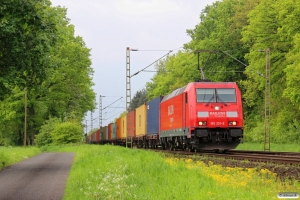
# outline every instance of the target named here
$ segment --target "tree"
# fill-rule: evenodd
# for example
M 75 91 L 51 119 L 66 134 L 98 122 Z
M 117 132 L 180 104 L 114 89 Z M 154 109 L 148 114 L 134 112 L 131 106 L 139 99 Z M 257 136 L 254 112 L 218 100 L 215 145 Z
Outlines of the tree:
M 46 71 L 51 66 L 48 61 L 50 48 L 56 42 L 56 28 L 55 19 L 50 5 L 50 1 L 46 0 L 42 1 L 30 0 L 23 1 L 7 0 L 2 0 L 0 4 L 0 69 L 0 96 L 3 100 L 4 95 L 12 91 L 15 85 L 21 88 L 30 87 L 34 86 L 34 83 L 27 81 L 33 78 L 35 79 L 44 80 L 46 76 Z
M 249 13 L 249 25 L 244 28 L 242 33 L 243 37 L 242 41 L 252 50 L 245 56 L 249 62 L 249 66 L 246 70 L 247 80 L 243 81 L 246 91 L 244 95 L 247 104 L 252 107 L 263 119 L 263 113 L 258 111 L 263 110 L 263 104 L 265 84 L 265 79 L 256 75 L 255 71 L 265 73 L 265 55 L 258 51 L 263 50 L 269 47 L 271 50 L 271 91 L 272 131 L 272 140 L 277 142 L 279 141 L 283 142 L 295 137 L 282 138 L 283 135 L 300 135 L 294 132 L 295 128 L 299 127 L 299 122 L 300 116 L 298 112 L 295 112 L 294 100 L 297 99 L 297 87 L 294 82 L 297 75 L 296 68 L 299 59 L 295 59 L 298 51 L 297 38 L 297 34 L 300 27 L 299 22 L 299 3 L 292 0 L 285 1 L 283 0 L 274 1 L 270 0 L 264 0 Z
M 131 104 L 130 102 L 130 106 L 131 110 L 135 109 L 140 106 L 147 102 L 147 91 L 144 89 L 141 90 L 136 92 L 136 93 L 132 99 Z
M 66 9 L 58 7 L 50 7 L 49 12 L 54 18 L 56 26 L 56 42 L 49 45 L 49 52 L 40 55 L 40 60 L 48 60 L 48 66 L 44 70 L 46 77 L 39 77 L 39 71 L 32 70 L 23 77 L 28 93 L 28 141 L 32 143 L 36 134 L 45 121 L 52 117 L 60 118 L 62 122 L 69 121 L 80 124 L 85 112 L 95 107 L 95 94 L 92 89 L 92 79 L 93 71 L 91 67 L 90 50 L 86 47 L 84 42 L 81 37 L 74 37 L 74 26 L 69 24 L 69 19 L 66 18 Z M 0 122 L 5 122 L 10 119 L 11 128 L 1 127 L 0 132 L 5 141 L 11 141 L 11 144 L 20 144 L 20 139 L 23 133 L 24 105 L 24 100 L 23 87 L 19 85 L 14 86 L 10 86 L 11 92 L 0 104 L 0 112 L 5 114 L 10 113 L 12 114 L 1 119 Z M 18 110 L 15 109 L 17 104 Z M 13 140 L 10 138 L 17 138 Z

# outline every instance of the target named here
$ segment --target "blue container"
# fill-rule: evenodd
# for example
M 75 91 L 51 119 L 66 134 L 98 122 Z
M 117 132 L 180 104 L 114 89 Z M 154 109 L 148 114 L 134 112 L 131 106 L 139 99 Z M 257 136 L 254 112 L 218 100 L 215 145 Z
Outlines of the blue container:
M 112 123 L 112 139 L 116 139 L 117 137 L 116 123 Z
M 163 97 L 161 96 L 158 97 L 152 100 L 147 103 L 147 135 L 158 134 L 159 132 L 159 122 L 160 112 L 159 107 L 160 109 L 160 103 Z

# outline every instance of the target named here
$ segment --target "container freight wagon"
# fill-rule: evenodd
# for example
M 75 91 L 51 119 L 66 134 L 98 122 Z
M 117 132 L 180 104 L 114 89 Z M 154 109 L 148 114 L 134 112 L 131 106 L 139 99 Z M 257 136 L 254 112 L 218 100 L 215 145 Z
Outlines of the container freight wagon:
M 86 143 L 91 143 L 91 135 L 89 135 L 88 134 Z
M 108 143 L 109 138 L 108 135 L 109 135 L 108 132 L 108 126 L 105 126 L 105 130 L 106 138 L 106 142 L 104 143 Z
M 158 145 L 159 147 L 159 126 L 160 108 L 160 104 L 163 97 L 160 96 L 148 102 L 147 103 L 147 135 L 146 137 L 147 147 L 152 148 L 156 148 Z
M 112 139 L 113 132 L 112 127 L 112 123 L 108 124 L 108 140 L 111 141 Z
M 161 104 L 160 105 L 160 137 L 163 142 L 161 143 L 164 144 L 163 148 L 167 148 L 174 149 L 176 144 L 180 138 L 177 137 L 183 137 L 185 133 L 187 137 L 187 131 L 186 133 L 183 129 L 185 126 L 185 119 L 184 115 L 185 113 L 184 109 L 185 109 L 183 101 L 184 99 L 184 95 L 183 91 L 185 90 L 185 86 L 174 91 L 170 94 L 165 96 L 162 100 Z
M 243 136 L 243 114 L 241 93 L 235 82 L 195 82 L 174 91 L 170 94 L 164 97 L 160 105 L 161 116 L 160 119 L 160 138 L 163 148 L 168 148 L 172 150 L 179 149 L 187 149 L 192 151 L 196 149 L 212 149 L 217 151 L 221 149 L 225 151 L 235 148 L 240 142 Z
M 117 139 L 117 130 L 116 123 L 112 123 L 112 139 L 113 141 Z
M 127 113 L 126 117 L 127 115 L 127 136 L 130 137 L 135 137 L 136 135 L 136 123 L 135 125 L 136 119 L 135 120 L 136 116 L 136 112 L 137 111 L 133 110 L 131 111 L 128 113 Z
M 94 131 L 91 135 L 91 143 L 95 144 L 96 142 L 96 131 Z
M 107 139 L 106 134 L 106 127 L 101 127 L 100 130 L 101 137 L 101 141 L 102 145 Z
M 147 106 L 148 105 L 144 104 L 137 108 L 136 109 L 135 125 L 136 129 L 136 136 L 134 142 L 138 148 L 140 147 L 144 147 L 147 145 L 146 142 L 145 137 L 147 133 L 147 124 L 146 126 L 147 120 Z
M 99 129 L 95 131 L 94 134 L 95 134 L 95 138 L 94 143 L 99 143 L 100 141 L 100 130 Z
M 125 114 L 122 118 L 121 116 L 121 137 L 122 141 L 124 138 L 124 142 L 125 142 L 127 135 L 127 117 Z

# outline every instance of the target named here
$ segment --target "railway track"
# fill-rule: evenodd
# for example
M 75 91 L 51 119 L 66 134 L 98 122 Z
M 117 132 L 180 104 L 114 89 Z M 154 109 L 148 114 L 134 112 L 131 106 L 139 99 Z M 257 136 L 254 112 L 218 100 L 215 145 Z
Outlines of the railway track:
M 300 165 L 300 153 L 290 152 L 275 152 L 253 151 L 247 151 L 235 150 L 231 150 L 226 153 L 216 153 L 212 151 L 205 151 L 193 153 L 191 152 L 179 151 L 157 150 L 155 151 L 157 151 L 165 153 L 175 154 L 186 155 L 195 155 L 206 156 L 230 159 L 239 160 L 251 161 L 255 162 L 276 163 L 286 164 L 293 165 Z

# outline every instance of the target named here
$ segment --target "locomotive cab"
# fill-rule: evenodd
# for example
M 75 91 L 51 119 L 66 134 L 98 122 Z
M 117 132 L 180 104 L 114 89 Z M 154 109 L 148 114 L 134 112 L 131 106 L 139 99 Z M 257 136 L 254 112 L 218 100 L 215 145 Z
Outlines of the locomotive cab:
M 206 85 L 196 86 L 196 94 L 195 98 L 196 102 L 195 108 L 196 108 L 195 118 L 192 134 L 192 146 L 197 149 L 234 149 L 240 142 L 243 137 L 243 114 L 241 98 L 241 94 L 235 83 L 210 83 Z

